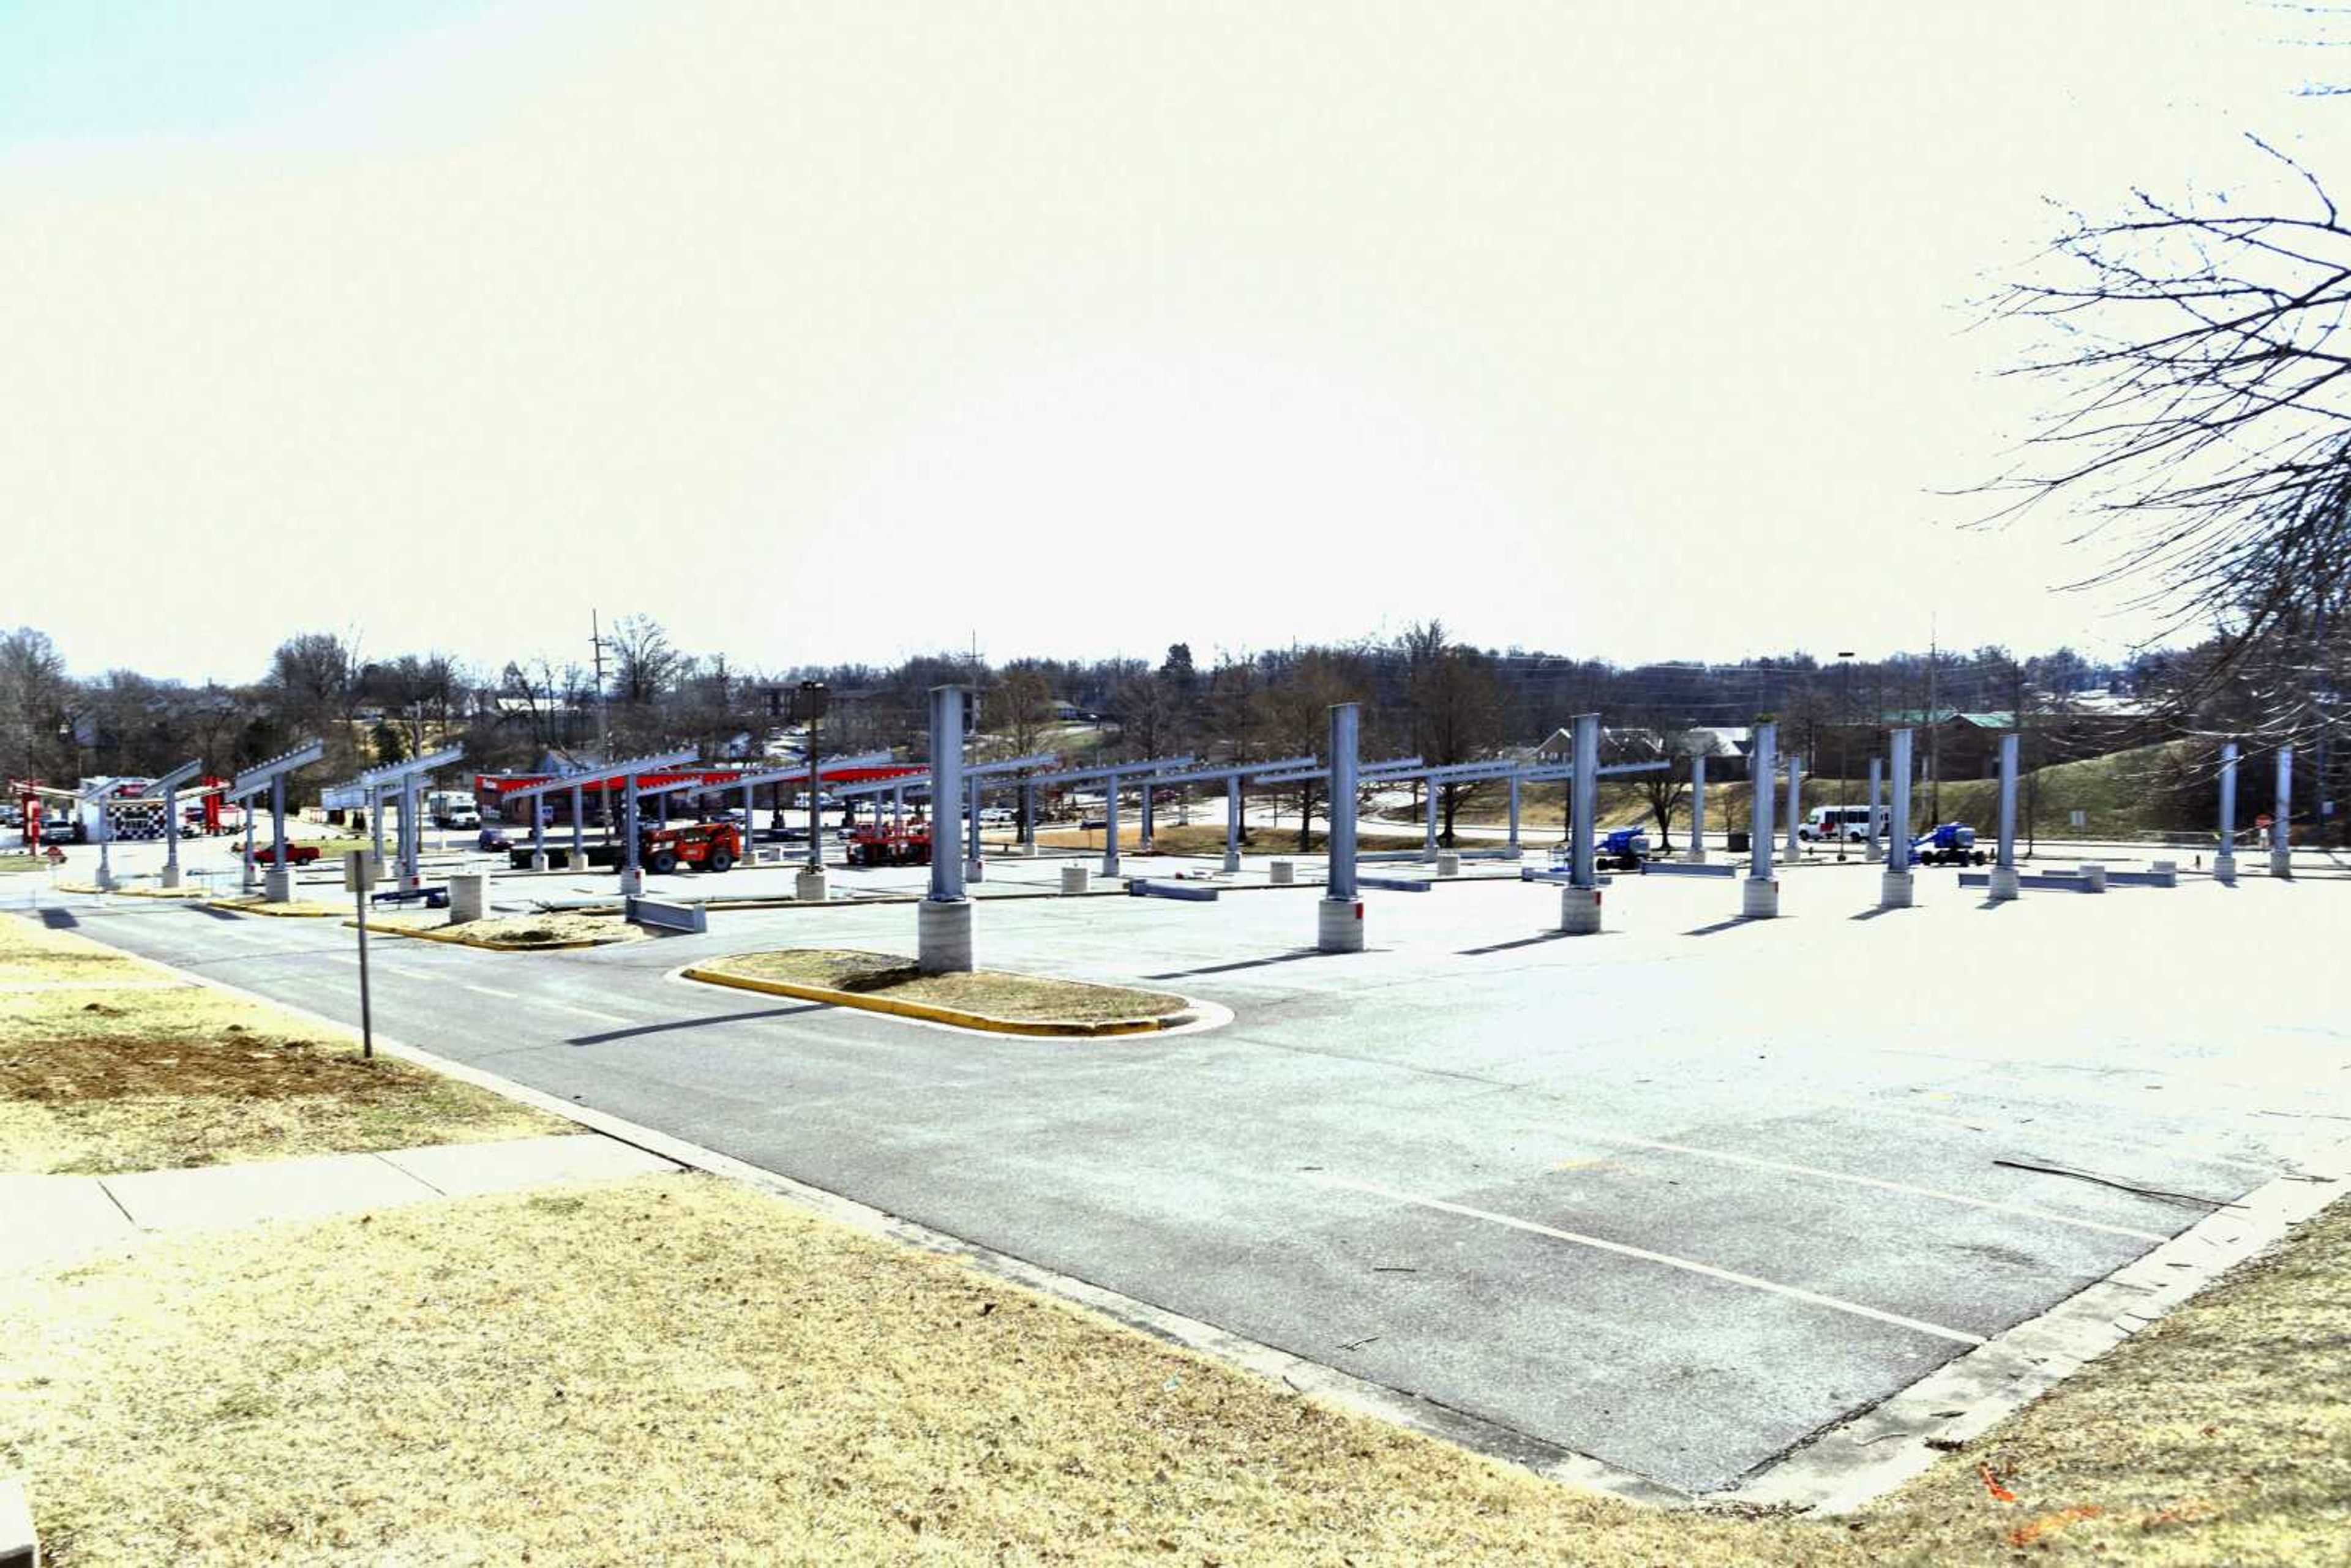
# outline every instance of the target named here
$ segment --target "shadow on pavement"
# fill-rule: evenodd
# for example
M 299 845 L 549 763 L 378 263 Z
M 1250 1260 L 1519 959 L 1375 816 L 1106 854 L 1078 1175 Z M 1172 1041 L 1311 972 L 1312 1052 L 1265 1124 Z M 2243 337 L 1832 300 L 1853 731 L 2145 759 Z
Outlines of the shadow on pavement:
M 797 1005 L 734 1014 L 671 1020 L 571 1037 L 565 1040 L 566 1044 L 580 1047 L 606 1043 L 634 1038 L 718 1024 L 785 1017 L 828 1010 L 826 1003 L 809 1002 Z

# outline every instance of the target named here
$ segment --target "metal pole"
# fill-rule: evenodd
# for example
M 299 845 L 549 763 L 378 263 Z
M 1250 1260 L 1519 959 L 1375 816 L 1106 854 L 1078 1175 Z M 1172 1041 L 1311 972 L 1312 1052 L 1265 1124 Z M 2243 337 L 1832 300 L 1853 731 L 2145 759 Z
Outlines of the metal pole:
M 371 834 L 372 841 L 373 863 L 380 868 L 384 857 L 384 835 L 382 819 L 383 794 L 380 785 L 371 785 L 369 789 Z
M 1799 754 L 1790 753 L 1787 766 L 1786 844 L 1785 858 L 1790 864 L 1801 862 L 1801 781 L 1803 771 L 1803 758 Z
M 1033 781 L 1024 779 L 1021 786 L 1022 817 L 1019 841 L 1033 853 L 1035 843 L 1035 793 Z
M 626 778 L 623 806 L 624 862 L 630 887 L 642 887 L 639 857 L 639 802 L 637 776 L 632 772 Z
M 964 865 L 954 851 L 961 836 L 959 821 L 963 788 L 963 692 L 958 686 L 944 685 L 932 688 L 930 709 L 932 779 L 931 871 L 929 900 L 939 903 L 953 903 L 965 898 Z
M 968 821 L 967 824 L 967 874 L 973 881 L 981 877 L 983 865 L 980 824 L 981 778 L 976 774 L 968 778 Z
M 2216 854 L 2215 874 L 2228 880 L 2235 876 L 2234 826 L 2239 747 L 2234 741 L 2223 745 L 2220 754 L 2220 795 L 2218 851 Z
M 741 789 L 743 818 L 742 831 L 743 857 L 747 864 L 756 864 L 756 837 L 754 830 L 755 802 L 755 787 L 746 784 Z
M 1694 751 L 1691 756 L 1692 779 L 1692 802 L 1690 844 L 1687 859 L 1694 863 L 1705 863 L 1708 856 L 1705 841 L 1706 827 L 1706 754 L 1702 751 Z
M 1514 772 L 1508 779 L 1508 848 L 1513 859 L 1520 852 L 1520 826 L 1521 779 Z
M 1423 779 L 1425 810 L 1424 861 L 1432 863 L 1436 861 L 1437 850 L 1437 781 L 1432 775 Z
M 571 844 L 569 868 L 576 872 L 585 867 L 584 843 L 584 789 L 576 785 L 570 791 Z M 534 799 L 534 812 L 543 803 L 542 800 Z
M 2013 731 L 2001 735 L 1999 754 L 2000 780 L 1997 865 L 2012 871 L 2015 866 L 2015 851 L 2019 736 Z
M 417 776 L 412 773 L 402 776 L 401 783 L 402 812 L 400 838 L 401 845 L 401 888 L 412 891 L 422 884 L 418 859 L 421 844 L 421 823 L 418 820 Z
M 892 787 L 893 814 L 893 833 L 903 832 L 904 825 L 904 790 L 903 785 Z
M 820 809 L 820 720 L 812 715 L 809 720 L 808 764 L 809 768 L 809 841 L 808 864 L 810 869 L 819 869 L 822 866 Z M 946 841 L 951 858 L 955 841 L 952 836 Z M 934 844 L 939 842 L 935 831 Z
M 245 865 L 242 885 L 244 890 L 249 893 L 254 885 L 254 868 L 256 821 L 256 814 L 252 796 L 246 795 L 242 803 L 246 830 Z
M 1573 803 L 1572 821 L 1571 881 L 1575 888 L 1596 889 L 1595 846 L 1596 796 L 1598 781 L 1599 716 L 1596 713 L 1573 716 L 1573 777 L 1571 782 Z
M 2291 846 L 2290 825 L 2292 796 L 2292 775 L 2294 748 L 2290 745 L 2280 746 L 2276 753 L 2274 794 L 2270 846 L 2273 875 L 2283 877 L 2291 875 Z
M 363 1058 L 372 1059 L 371 1011 L 367 916 L 369 896 L 366 877 L 354 875 L 352 879 L 354 885 L 360 981 L 360 994 L 362 1022 Z
M 1102 874 L 1106 878 L 1119 875 L 1120 833 L 1119 801 L 1120 777 L 1113 773 L 1106 777 L 1104 781 L 1106 801 L 1105 811 L 1106 845 Z
M 1239 854 L 1239 776 L 1234 773 L 1227 778 L 1227 821 L 1226 850 L 1228 860 Z
M 112 833 L 111 814 L 108 808 L 111 789 L 110 785 L 107 791 L 99 795 L 96 800 L 99 821 L 99 841 L 100 855 L 96 885 L 100 892 L 111 892 L 114 885 L 110 866 L 110 844 Z
M 179 879 L 180 864 L 179 849 L 180 825 L 176 786 L 167 786 L 164 792 L 165 807 L 165 831 L 167 849 L 165 871 L 167 886 L 176 886 Z
M 1330 708 L 1331 766 L 1329 770 L 1330 820 L 1327 847 L 1329 861 L 1325 896 L 1330 900 L 1352 904 L 1357 898 L 1357 830 L 1359 709 L 1356 704 L 1344 702 Z
M 1889 873 L 1907 873 L 1912 864 L 1911 785 L 1913 731 L 1907 727 L 1891 730 L 1891 806 L 1887 826 L 1888 839 L 1886 864 Z
M 1146 780 L 1143 786 L 1141 806 L 1141 830 L 1139 852 L 1146 854 L 1154 852 L 1155 791 Z
M 1755 727 L 1750 760 L 1752 802 L 1751 807 L 1750 878 L 1756 881 L 1772 881 L 1772 821 L 1776 763 L 1776 724 L 1762 724 Z
M 281 872 L 288 870 L 287 845 L 285 814 L 285 779 L 282 772 L 271 779 L 274 855 L 274 866 Z
M 1880 829 L 1883 759 L 1873 756 L 1868 762 L 1868 800 L 1869 812 L 1865 848 L 1866 860 L 1876 861 L 1880 858 Z

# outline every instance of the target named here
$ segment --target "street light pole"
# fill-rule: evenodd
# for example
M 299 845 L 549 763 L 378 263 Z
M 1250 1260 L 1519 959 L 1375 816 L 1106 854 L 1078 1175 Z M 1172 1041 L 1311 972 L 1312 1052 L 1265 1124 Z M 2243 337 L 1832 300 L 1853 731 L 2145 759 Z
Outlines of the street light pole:
M 1851 674 L 1855 651 L 1839 651 L 1837 656 L 1841 676 L 1838 762 L 1839 777 L 1837 837 L 1837 859 L 1841 863 L 1846 860 L 1847 828 L 1845 810 L 1848 802 L 1850 782 L 1849 765 L 1849 744 L 1851 719 Z

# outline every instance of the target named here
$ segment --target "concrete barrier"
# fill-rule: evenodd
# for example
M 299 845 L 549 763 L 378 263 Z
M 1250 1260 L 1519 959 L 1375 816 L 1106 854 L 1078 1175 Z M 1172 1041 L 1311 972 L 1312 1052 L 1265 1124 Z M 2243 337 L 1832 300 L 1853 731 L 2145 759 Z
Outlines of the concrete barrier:
M 1649 860 L 1642 862 L 1641 875 L 1656 875 L 1729 878 L 1741 874 L 1741 868 L 1732 863 L 1698 862 L 1681 861 Z
M 1441 877 L 1454 877 L 1459 875 L 1462 857 L 1458 852 L 1447 851 L 1438 852 L 1436 862 L 1436 873 Z
M 1083 894 L 1090 891 L 1092 867 L 1080 863 L 1064 863 L 1060 870 L 1060 891 L 1064 894 Z
M 1357 879 L 1359 887 L 1395 892 L 1424 893 L 1429 890 L 1431 883 L 1426 879 L 1369 876 L 1359 875 Z
M 1294 885 L 1296 867 L 1294 861 L 1287 858 L 1274 858 L 1270 862 L 1269 870 L 1270 881 L 1274 885 Z
M 456 925 L 486 918 L 490 905 L 489 890 L 491 878 L 486 873 L 460 873 L 452 875 L 449 881 L 450 925 Z
M 2078 875 L 2085 884 L 2085 891 L 2096 894 L 2105 894 L 2107 890 L 2107 868 L 2101 862 L 2083 862 L 2078 869 Z
M 687 904 L 631 895 L 623 900 L 624 921 L 647 929 L 681 934 L 703 934 L 706 932 L 706 910 L 700 904 Z
M 1168 898 L 1180 901 L 1214 902 L 1219 899 L 1219 890 L 1212 886 L 1190 885 L 1176 882 L 1156 882 L 1138 878 L 1128 882 L 1127 892 L 1131 896 Z
M 829 875 L 823 867 L 804 867 L 797 875 L 795 881 L 795 898 L 800 902 L 826 902 L 829 898 Z

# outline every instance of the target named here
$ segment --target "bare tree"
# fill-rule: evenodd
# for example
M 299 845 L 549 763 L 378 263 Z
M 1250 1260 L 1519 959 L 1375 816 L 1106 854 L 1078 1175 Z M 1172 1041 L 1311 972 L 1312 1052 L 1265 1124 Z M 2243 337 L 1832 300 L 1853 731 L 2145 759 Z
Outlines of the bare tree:
M 1491 753 L 1502 732 L 1503 695 L 1490 659 L 1475 649 L 1450 642 L 1441 622 L 1433 619 L 1408 628 L 1397 644 L 1405 660 L 1405 692 L 1413 748 L 1429 766 L 1439 767 L 1481 759 Z M 1455 843 L 1455 821 L 1459 803 L 1468 786 L 1449 783 L 1439 786 L 1440 842 L 1449 847 Z
M 2342 582 L 2351 561 L 2351 345 L 2341 329 L 2351 301 L 2351 231 L 2316 173 L 2257 138 L 2249 139 L 2286 177 L 2281 197 L 2244 208 L 2216 193 L 2178 202 L 2138 190 L 2124 216 L 2096 221 L 2075 212 L 2035 269 L 1995 301 L 1994 317 L 2037 328 L 2050 346 L 2010 372 L 2046 380 L 2060 389 L 2055 407 L 2036 427 L 2017 465 L 1985 488 L 2009 497 L 1999 518 L 2059 501 L 2086 516 L 2080 538 L 2105 540 L 2108 556 L 2085 583 L 2126 580 L 2140 585 L 2137 607 L 2157 612 L 2167 632 L 2211 618 L 2223 624 L 2228 655 L 2242 654 L 2308 602 L 2314 585 Z M 2210 666 L 2224 675 L 2233 656 Z

